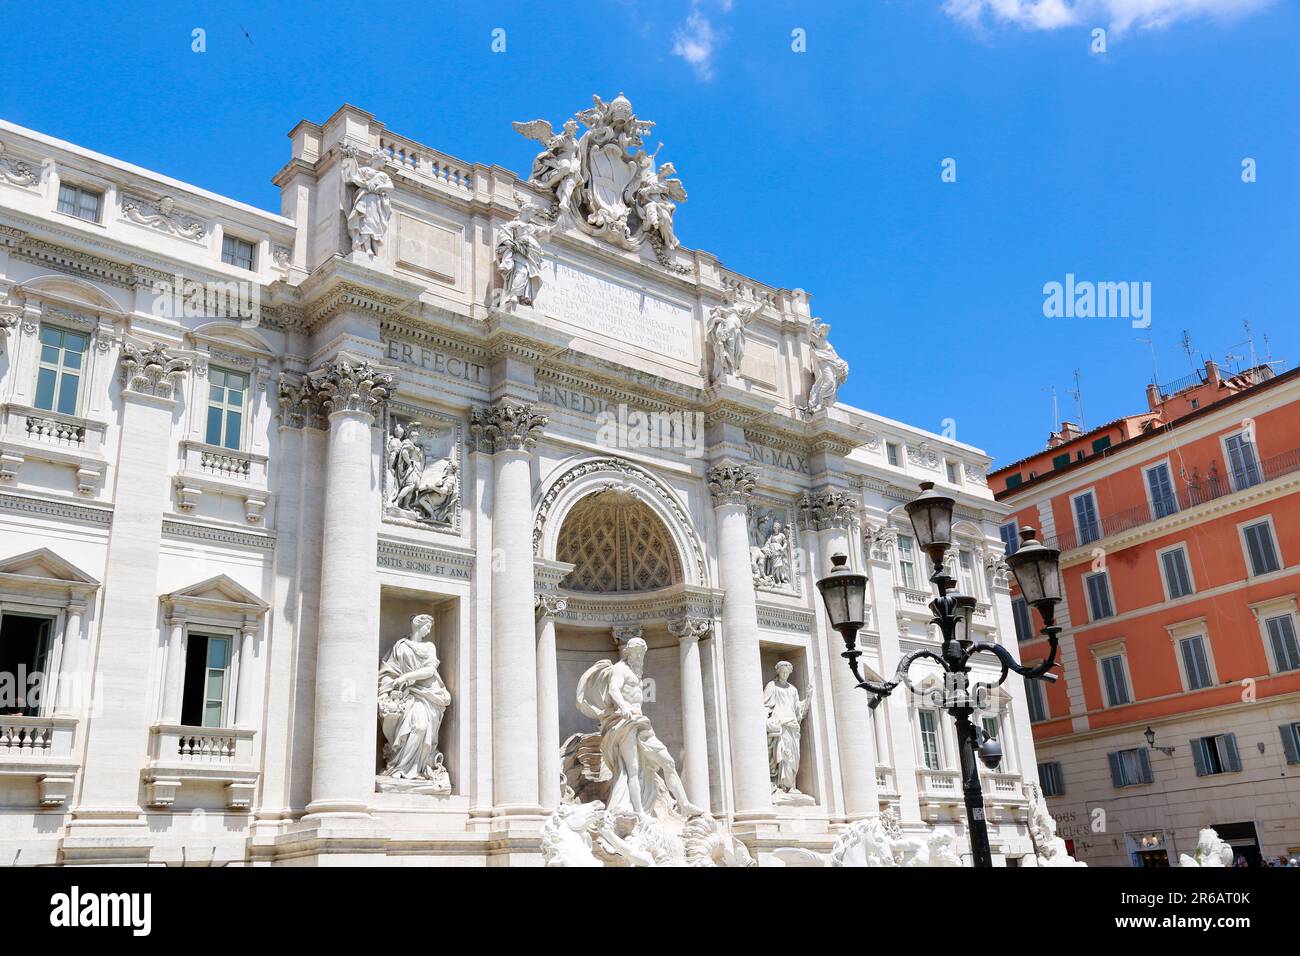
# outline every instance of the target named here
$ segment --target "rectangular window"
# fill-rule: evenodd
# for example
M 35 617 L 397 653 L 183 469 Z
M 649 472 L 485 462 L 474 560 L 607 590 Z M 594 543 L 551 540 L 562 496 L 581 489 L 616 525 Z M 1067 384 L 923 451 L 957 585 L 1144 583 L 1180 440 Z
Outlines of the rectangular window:
M 182 702 L 182 724 L 186 726 L 226 727 L 229 677 L 231 658 L 231 638 L 224 636 L 196 634 L 192 632 L 187 637 L 185 672 Z
M 1091 447 L 1094 453 L 1099 453 L 1112 446 L 1112 440 L 1110 436 L 1104 436 L 1094 440 Z
M 7 685 L 4 692 L 0 692 L 0 714 L 30 717 L 40 716 L 40 699 L 28 698 L 28 691 L 50 686 L 45 673 L 49 653 L 52 619 L 20 614 L 4 613 L 0 620 L 0 686 Z M 41 674 L 40 679 L 32 680 L 35 674 Z
M 1062 768 L 1060 762 L 1053 762 L 1038 764 L 1040 786 L 1043 796 L 1047 797 L 1056 796 L 1062 796 L 1064 792 Z
M 1052 461 L 1053 469 L 1055 470 L 1067 467 L 1071 462 L 1070 454 L 1068 452 L 1055 456 Z
M 914 540 L 909 536 L 900 535 L 898 539 L 898 547 L 900 571 L 903 586 L 910 589 L 918 588 L 915 560 Z
M 1073 499 L 1073 503 L 1080 546 L 1098 540 L 1101 536 L 1101 530 L 1094 494 L 1090 491 L 1079 495 Z
M 211 366 L 209 370 L 209 394 L 206 429 L 206 443 L 236 450 L 241 448 L 242 426 L 245 419 L 249 379 L 247 374 Z
M 1100 663 L 1107 706 L 1113 707 L 1130 703 L 1126 676 L 1124 659 L 1122 655 L 1117 654 L 1102 658 Z
M 1225 440 L 1233 488 L 1239 490 L 1258 484 L 1262 479 L 1255 446 L 1246 432 L 1227 437 Z
M 64 183 L 60 185 L 57 208 L 59 212 L 92 222 L 99 223 L 102 207 L 102 193 Z
M 1018 642 L 1035 639 L 1030 606 L 1024 598 L 1018 597 L 1012 600 L 1013 620 Z
M 946 470 L 948 482 L 955 485 L 960 484 L 960 471 L 958 463 L 949 460 L 946 464 Z
M 65 330 L 42 324 L 40 331 L 40 346 L 35 403 L 37 408 L 74 416 L 77 411 L 78 397 L 88 339 L 85 334 Z
M 1005 486 L 1008 489 L 1014 488 L 1020 486 L 1023 482 L 1023 476 L 1019 473 L 1015 473 L 1007 476 Z
M 1019 547 L 1019 532 L 1018 523 L 1013 520 L 1000 526 L 999 533 L 1005 547 L 1005 555 L 1015 554 Z
M 1153 779 L 1150 764 L 1149 755 L 1146 749 L 1137 748 L 1128 750 L 1116 751 L 1108 753 L 1113 785 L 1118 788 L 1151 783 Z
M 1266 519 L 1247 526 L 1243 530 L 1247 551 L 1251 575 L 1256 576 L 1279 570 L 1281 566 L 1273 536 L 1271 525 Z
M 1101 620 L 1114 615 L 1109 585 L 1108 572 L 1102 571 L 1085 576 L 1085 581 L 1089 604 L 1090 620 L 1095 621 Z
M 1293 615 L 1289 614 L 1268 618 L 1265 622 L 1271 648 L 1278 672 L 1300 669 L 1300 643 L 1297 639 Z
M 1179 650 L 1183 664 L 1188 690 L 1196 690 L 1211 686 L 1213 682 L 1210 671 L 1204 636 L 1196 635 L 1178 640 Z
M 919 710 L 918 715 L 923 762 L 926 769 L 937 770 L 941 769 L 938 735 L 937 714 L 931 710 Z
M 1300 722 L 1281 725 L 1278 729 L 1281 735 L 1286 762 L 1290 765 L 1300 764 Z
M 1193 592 L 1193 588 L 1185 550 L 1182 546 L 1160 553 L 1160 562 L 1167 593 L 1170 600 L 1187 596 Z
M 1240 771 L 1242 767 L 1236 742 L 1235 734 L 1220 734 L 1211 736 L 1191 739 L 1191 744 L 1195 769 L 1197 776 L 1215 775 L 1223 773 Z
M 250 271 L 254 268 L 256 246 L 252 243 L 227 234 L 223 237 L 222 250 L 222 262 Z
M 1146 470 L 1145 474 L 1150 495 L 1153 518 L 1158 519 L 1166 517 L 1178 511 L 1176 496 L 1168 464 L 1163 462 Z
M 1038 680 L 1025 680 L 1026 696 L 1029 714 L 1031 722 L 1035 722 L 1047 719 L 1049 714 L 1042 682 Z
M 886 446 L 887 460 L 889 464 L 896 467 L 900 465 L 901 456 L 900 455 L 900 446 L 896 443 L 887 441 Z
M 963 549 L 959 551 L 958 560 L 958 567 L 961 592 L 974 597 L 979 597 L 977 579 L 974 568 L 974 560 L 972 552 Z

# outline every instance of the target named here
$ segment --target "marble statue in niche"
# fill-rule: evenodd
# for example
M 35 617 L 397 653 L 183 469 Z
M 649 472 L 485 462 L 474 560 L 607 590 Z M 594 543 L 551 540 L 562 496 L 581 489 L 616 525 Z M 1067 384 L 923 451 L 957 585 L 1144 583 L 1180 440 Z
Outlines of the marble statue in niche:
M 742 301 L 728 303 L 710 310 L 706 333 L 713 352 L 713 362 L 711 372 L 711 381 L 716 383 L 731 375 L 739 375 L 747 343 L 746 325 L 759 310 L 760 304 Z
M 459 498 L 459 467 L 452 457 L 453 431 L 449 429 L 439 436 L 428 435 L 420 422 L 391 416 L 385 446 L 385 511 L 389 514 L 438 525 L 449 525 Z M 433 450 L 435 442 L 445 454 L 441 455 Z
M 841 358 L 829 341 L 830 325 L 814 318 L 809 332 L 812 351 L 813 382 L 809 392 L 807 407 L 808 413 L 815 413 L 830 407 L 836 401 L 839 387 L 846 381 L 849 370 L 849 364 Z
M 496 295 L 496 309 L 503 311 L 513 311 L 520 304 L 531 306 L 539 293 L 542 283 L 543 252 L 541 243 L 557 228 L 555 223 L 546 223 L 540 219 L 541 211 L 534 203 L 526 202 L 520 208 L 515 218 L 499 228 L 496 243 L 496 269 L 501 278 L 501 286 Z
M 377 256 L 380 247 L 386 239 L 392 213 L 390 194 L 394 188 L 393 180 L 384 169 L 386 158 L 382 150 L 376 150 L 364 166 L 358 161 L 358 150 L 353 144 L 344 144 L 341 148 L 343 158 L 342 175 L 345 186 L 355 186 L 355 196 L 347 207 L 347 226 L 353 253 L 364 253 L 371 257 Z
M 794 666 L 788 661 L 779 661 L 775 667 L 775 678 L 767 684 L 764 690 L 764 705 L 767 711 L 766 730 L 767 734 L 770 772 L 773 789 L 773 802 L 778 805 L 806 805 L 815 802 L 811 796 L 802 793 L 795 787 L 801 751 L 801 724 L 807 714 L 813 695 L 811 684 L 806 688 L 806 696 L 801 699 L 796 688 L 789 681 Z
M 689 802 L 671 754 L 656 735 L 648 717 L 642 713 L 643 691 L 643 666 L 647 645 L 643 639 L 634 637 L 622 645 L 618 662 L 599 661 L 585 672 L 578 683 L 577 696 L 579 711 L 600 722 L 602 758 L 614 773 L 608 807 L 612 814 L 629 813 L 638 818 L 652 817 L 658 793 L 658 780 L 661 776 L 681 815 L 688 817 L 704 812 Z
M 755 586 L 768 589 L 789 589 L 791 585 L 791 541 L 786 525 L 781 519 L 784 513 L 782 509 L 768 509 L 754 508 L 750 520 L 750 551 L 751 569 Z
M 428 613 L 412 616 L 409 636 L 399 639 L 380 666 L 378 686 L 378 710 L 385 741 L 383 756 L 385 765 L 378 782 L 380 790 L 399 790 L 424 793 L 450 793 L 450 778 L 438 748 L 438 738 L 442 720 L 451 702 L 451 695 L 439 673 L 439 660 L 436 648 L 432 641 L 433 619 Z

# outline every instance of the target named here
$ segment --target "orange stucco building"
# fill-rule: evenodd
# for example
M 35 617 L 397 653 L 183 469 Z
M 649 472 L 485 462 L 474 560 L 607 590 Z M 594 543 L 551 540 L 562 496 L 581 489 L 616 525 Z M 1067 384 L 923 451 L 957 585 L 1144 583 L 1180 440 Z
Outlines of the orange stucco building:
M 1147 410 L 1085 432 L 1065 422 L 1045 449 L 989 475 L 997 499 L 1013 508 L 1002 534 L 1013 548 L 1018 529 L 1031 525 L 1060 550 L 1064 600 L 1060 681 L 1030 688 L 1030 709 L 1043 789 L 1059 830 L 1079 858 L 1095 865 L 1177 865 L 1178 854 L 1193 850 L 1200 827 L 1213 826 L 1247 861 L 1300 855 L 1300 463 L 1300 369 L 1276 375 L 1267 366 L 1228 376 L 1211 363 L 1172 385 L 1147 387 Z M 1012 593 L 1021 656 L 1029 661 L 1047 654 L 1036 615 Z

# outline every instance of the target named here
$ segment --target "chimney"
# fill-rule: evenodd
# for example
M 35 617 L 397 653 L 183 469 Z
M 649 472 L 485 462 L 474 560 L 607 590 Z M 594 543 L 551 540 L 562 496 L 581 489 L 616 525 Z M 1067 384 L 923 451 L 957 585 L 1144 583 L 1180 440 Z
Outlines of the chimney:
M 1217 385 L 1221 379 L 1220 371 L 1216 363 L 1211 359 L 1207 359 L 1205 363 L 1205 383 L 1211 385 Z
M 1149 410 L 1155 411 L 1161 403 L 1161 398 L 1159 388 L 1157 384 L 1153 382 L 1147 385 L 1146 391 Z

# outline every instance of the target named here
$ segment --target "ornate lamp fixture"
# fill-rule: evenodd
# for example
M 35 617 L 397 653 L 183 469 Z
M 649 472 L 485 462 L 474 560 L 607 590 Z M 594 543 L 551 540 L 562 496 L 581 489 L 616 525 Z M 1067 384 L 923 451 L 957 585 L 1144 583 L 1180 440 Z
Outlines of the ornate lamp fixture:
M 1176 747 L 1159 747 L 1154 744 L 1155 736 L 1154 730 L 1149 726 L 1144 732 L 1144 736 L 1150 749 L 1159 751 L 1167 756 L 1172 756 L 1175 751 Z
M 1027 601 L 1040 612 L 1050 650 L 1049 656 L 1034 666 L 1021 665 L 1002 645 L 975 640 L 972 629 L 977 603 L 975 596 L 950 593 L 958 583 L 945 571 L 945 561 L 951 546 L 954 499 L 935 492 L 933 482 L 922 482 L 920 495 L 905 506 L 919 546 L 929 557 L 934 568 L 929 579 L 939 593 L 929 604 L 943 639 L 941 653 L 925 650 L 911 652 L 900 660 L 893 680 L 881 684 L 862 679 L 856 637 L 864 622 L 866 576 L 849 570 L 845 554 L 833 555 L 831 573 L 817 582 L 831 625 L 844 639 L 845 649 L 842 654 L 859 686 L 871 695 L 869 707 L 873 709 L 900 684 L 915 692 L 908 675 L 912 663 L 924 657 L 940 665 L 944 675 L 943 689 L 934 691 L 956 723 L 964 792 L 973 862 L 978 868 L 992 865 L 977 759 L 995 770 L 1003 758 L 1001 744 L 974 724 L 973 713 L 987 705 L 989 691 L 1014 672 L 1026 679 L 1057 680 L 1050 670 L 1055 666 L 1060 628 L 1054 625 L 1054 608 L 1061 598 L 1058 551 L 1038 543 L 1034 528 L 1023 529 L 1021 549 L 1006 558 Z M 981 652 L 996 657 L 1002 669 L 997 680 L 990 683 L 978 682 L 971 688 L 969 660 Z

